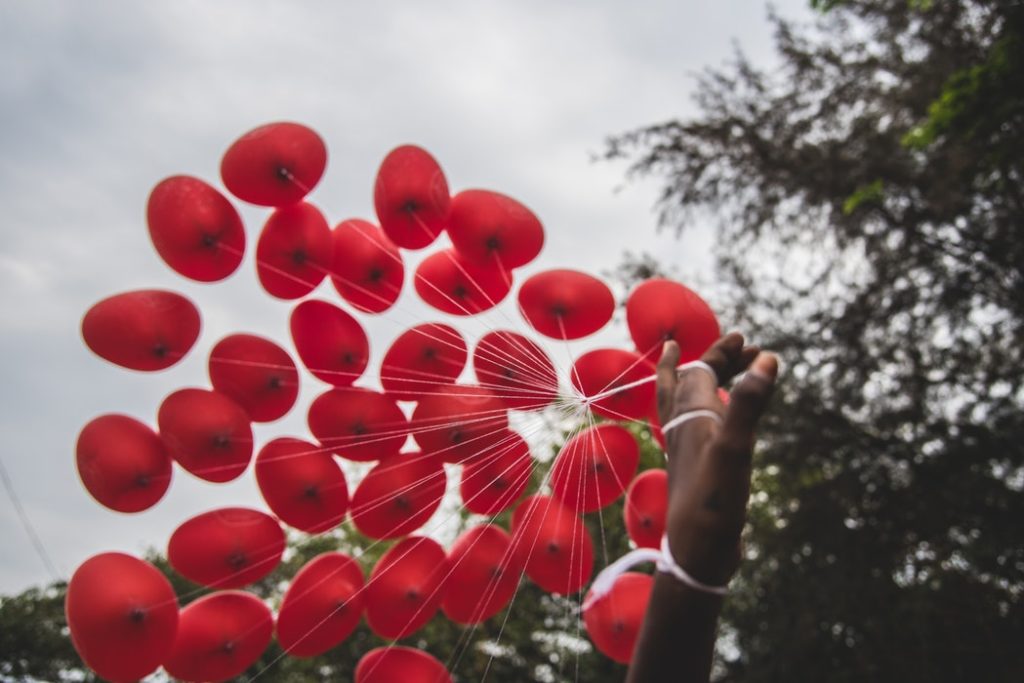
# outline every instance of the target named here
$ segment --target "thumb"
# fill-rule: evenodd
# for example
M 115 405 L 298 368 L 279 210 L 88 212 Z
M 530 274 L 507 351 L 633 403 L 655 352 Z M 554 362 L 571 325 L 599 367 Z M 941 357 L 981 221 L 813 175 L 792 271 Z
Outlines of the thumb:
M 656 386 L 657 408 L 661 425 L 671 418 L 677 380 L 676 370 L 680 357 L 680 350 L 678 345 L 674 340 L 669 340 L 664 343 L 661 357 L 658 363 L 656 372 L 657 378 Z
M 775 382 L 778 371 L 778 360 L 773 354 L 762 352 L 755 358 L 746 374 L 730 394 L 730 401 L 719 437 L 719 447 L 725 457 L 720 459 L 730 463 L 738 461 L 744 463 L 748 462 L 753 448 L 755 430 L 758 422 L 765 411 L 775 387 Z

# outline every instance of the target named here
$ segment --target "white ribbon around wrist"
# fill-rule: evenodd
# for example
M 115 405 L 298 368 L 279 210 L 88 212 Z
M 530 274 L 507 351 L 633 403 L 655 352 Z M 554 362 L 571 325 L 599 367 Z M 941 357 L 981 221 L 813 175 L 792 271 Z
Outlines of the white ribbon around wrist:
M 671 553 L 667 536 L 663 536 L 660 549 L 646 548 L 638 548 L 629 552 L 603 569 L 593 582 L 587 598 L 583 605 L 585 610 L 609 593 L 618 578 L 636 565 L 648 562 L 655 563 L 657 570 L 670 575 L 694 590 L 723 597 L 727 592 L 727 586 L 715 586 L 703 583 L 693 577 L 677 564 Z

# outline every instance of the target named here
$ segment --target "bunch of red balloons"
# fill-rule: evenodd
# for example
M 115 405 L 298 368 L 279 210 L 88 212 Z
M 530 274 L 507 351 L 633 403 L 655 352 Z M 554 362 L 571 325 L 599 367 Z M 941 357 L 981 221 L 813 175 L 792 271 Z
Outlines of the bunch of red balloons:
M 82 564 L 69 582 L 66 607 L 73 643 L 88 666 L 110 681 L 137 680 L 162 666 L 171 676 L 190 681 L 220 681 L 239 675 L 259 659 L 273 637 L 291 657 L 316 657 L 346 639 L 363 619 L 383 639 L 398 640 L 419 631 L 439 610 L 456 623 L 475 625 L 508 606 L 524 574 L 546 591 L 566 595 L 583 590 L 593 574 L 594 552 L 582 515 L 605 507 L 627 492 L 626 527 L 637 545 L 657 547 L 664 525 L 668 488 L 662 469 L 637 474 L 640 446 L 623 422 L 648 421 L 658 435 L 652 366 L 666 338 L 680 342 L 684 361 L 696 358 L 719 336 L 718 324 L 708 305 L 685 286 L 662 278 L 645 281 L 628 296 L 625 316 L 636 350 L 601 348 L 576 357 L 563 388 L 556 365 L 540 343 L 512 329 L 493 329 L 471 345 L 453 323 L 496 307 L 514 290 L 516 270 L 530 263 L 544 247 L 544 228 L 531 210 L 510 196 L 474 188 L 451 194 L 442 168 L 426 150 L 407 144 L 386 155 L 373 185 L 377 223 L 351 217 L 332 226 L 308 197 L 326 170 L 327 150 L 317 133 L 297 123 L 274 123 L 255 129 L 235 141 L 222 157 L 221 180 L 235 198 L 272 209 L 255 244 L 258 281 L 273 298 L 299 300 L 290 316 L 291 350 L 255 334 L 235 333 L 215 342 L 208 355 L 210 387 L 180 389 L 165 397 L 156 414 L 157 431 L 129 415 L 98 416 L 82 429 L 76 449 L 81 482 L 98 502 L 118 512 L 137 513 L 157 504 L 171 485 L 173 463 L 202 480 L 225 483 L 242 475 L 253 461 L 256 480 L 269 511 L 224 506 L 185 520 L 170 537 L 166 554 L 176 572 L 216 591 L 179 609 L 177 597 L 160 571 L 141 559 L 118 553 L 101 553 Z M 152 245 L 171 269 L 197 282 L 219 282 L 239 269 L 249 241 L 239 213 L 225 194 L 199 178 L 178 175 L 159 182 L 148 199 L 147 218 Z M 95 304 L 81 321 L 85 344 L 100 357 L 134 371 L 163 371 L 187 356 L 201 334 L 199 308 L 182 295 L 161 289 L 120 293 Z M 609 324 L 617 303 L 607 284 L 576 270 L 549 270 L 526 277 L 517 290 L 517 306 L 528 326 L 545 338 L 576 341 Z M 274 571 L 287 547 L 284 526 L 312 535 L 330 531 L 347 519 L 369 539 L 396 540 L 366 576 L 358 559 L 334 551 L 312 558 L 292 579 L 275 616 L 261 600 L 241 589 Z M 650 576 L 627 574 L 583 616 L 595 645 L 615 660 L 628 661 L 649 592 Z M 604 419 L 570 437 L 555 459 L 545 491 L 524 497 L 536 465 L 527 439 L 510 427 L 509 412 L 550 410 L 590 411 Z M 450 321 L 417 324 L 394 339 L 377 369 L 369 371 L 370 343 L 359 317 L 382 314 L 395 306 L 407 280 L 403 251 L 428 248 L 444 232 L 452 245 L 421 259 L 410 279 L 418 296 Z M 444 666 L 425 651 L 392 646 L 366 653 L 357 667 L 356 681 L 450 681 Z M 468 529 L 447 548 L 419 532 L 443 502 L 452 473 L 467 511 L 490 517 L 514 508 L 510 529 L 483 522 Z M 252 423 L 277 421 L 294 407 L 301 378 L 294 358 L 326 388 L 307 409 L 308 437 L 277 437 L 255 450 Z M 338 459 L 375 464 L 352 490 Z M 305 298 L 328 278 L 342 301 Z

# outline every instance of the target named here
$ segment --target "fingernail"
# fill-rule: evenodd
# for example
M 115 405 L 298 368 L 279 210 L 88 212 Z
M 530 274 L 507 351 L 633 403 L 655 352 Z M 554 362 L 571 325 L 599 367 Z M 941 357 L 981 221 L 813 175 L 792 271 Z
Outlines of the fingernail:
M 751 375 L 767 382 L 773 382 L 777 376 L 779 365 L 777 357 L 773 354 L 769 352 L 761 352 L 755 358 L 748 370 L 747 374 Z
M 666 340 L 663 344 L 662 350 L 662 354 L 663 356 L 667 354 L 671 348 L 672 340 Z

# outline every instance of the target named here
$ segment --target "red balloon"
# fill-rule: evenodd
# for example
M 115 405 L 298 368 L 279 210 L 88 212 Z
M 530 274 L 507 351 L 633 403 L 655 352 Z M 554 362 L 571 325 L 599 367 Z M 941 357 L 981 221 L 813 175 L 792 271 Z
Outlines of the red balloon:
M 354 387 L 344 387 L 329 390 L 316 398 L 310 406 L 308 414 L 309 429 L 324 447 L 347 459 L 360 462 L 376 461 L 398 455 L 408 436 L 408 422 L 404 414 L 394 401 L 383 394 L 369 389 Z
M 248 466 L 253 450 L 253 437 L 249 416 L 237 403 L 219 392 L 192 388 L 177 390 L 165 398 L 158 411 L 158 421 L 160 436 L 170 456 L 189 472 L 206 481 L 221 483 L 236 479 Z
M 175 364 L 185 356 L 198 338 L 200 327 L 200 311 L 186 298 L 173 292 L 158 290 L 138 290 L 109 297 L 93 305 L 82 319 L 81 330 L 86 345 L 99 356 L 112 363 L 131 369 L 143 371 L 162 370 Z
M 618 425 L 606 423 L 585 429 L 571 438 L 560 451 L 551 470 L 552 493 L 571 509 L 592 512 L 604 507 L 615 501 L 625 490 L 637 469 L 640 453 L 636 440 L 629 431 Z
M 554 366 L 547 354 L 533 341 L 519 334 L 509 331 L 492 331 L 483 336 L 473 352 L 473 365 L 476 376 L 481 385 L 491 390 L 497 398 L 510 408 L 521 410 L 540 410 L 554 401 L 558 395 L 558 377 Z
M 525 265 L 531 261 L 539 254 L 544 243 L 544 231 L 539 219 L 525 206 L 513 198 L 488 190 L 471 189 L 460 192 L 452 198 L 447 230 L 455 249 L 472 262 L 487 266 L 509 269 Z
M 528 443 L 518 434 L 509 430 L 498 443 L 487 450 L 478 458 L 466 464 L 461 473 L 460 494 L 466 508 L 473 513 L 492 516 L 509 508 L 524 492 L 529 482 L 533 463 Z
M 483 622 L 498 613 L 509 603 L 516 591 L 524 568 L 515 561 L 511 553 L 511 538 L 503 529 L 491 523 L 472 527 L 457 538 L 448 552 L 448 558 L 451 568 L 449 583 L 452 588 L 446 592 L 441 607 L 446 616 L 457 623 L 470 624 Z
M 581 518 L 555 498 L 539 495 L 527 497 L 514 511 L 512 522 L 512 551 L 514 559 L 524 565 L 528 576 L 545 591 L 565 595 L 577 592 L 589 581 L 593 567 L 593 547 L 592 540 Z
M 424 259 L 417 268 L 414 284 L 417 292 L 424 302 L 436 309 L 452 315 L 463 316 L 474 315 L 493 308 L 505 298 L 511 287 L 511 274 L 499 268 L 481 266 L 468 261 L 457 252 L 450 249 L 437 252 Z
M 413 436 L 424 452 L 436 455 L 448 463 L 463 463 L 480 456 L 503 438 L 508 426 L 508 415 L 504 404 L 490 392 L 479 387 L 466 385 L 450 385 L 437 388 L 434 393 L 422 398 L 415 409 L 410 424 Z
M 164 663 L 164 668 L 170 676 L 183 681 L 215 683 L 239 676 L 261 656 L 269 644 L 273 633 L 273 617 L 269 608 L 254 595 L 239 591 L 223 591 L 204 596 L 183 607 L 173 650 Z
M 131 513 L 149 509 L 161 499 L 170 485 L 172 474 L 171 461 L 160 438 L 150 427 L 126 415 L 108 414 L 93 419 L 80 432 L 76 447 L 76 463 L 82 483 L 92 496 L 103 505 L 118 512 Z
M 214 389 L 232 399 L 242 407 L 254 422 L 270 422 L 285 416 L 296 401 L 299 385 L 298 372 L 294 362 L 287 352 L 271 340 L 248 334 L 232 334 L 220 340 L 211 351 L 208 364 L 208 372 Z
M 280 562 L 285 546 L 285 535 L 277 521 L 265 513 L 248 508 L 226 507 L 202 513 L 182 523 L 173 533 L 169 541 L 167 557 L 172 567 L 187 579 L 206 586 L 223 589 L 242 587 L 258 580 L 270 573 Z
M 653 585 L 653 578 L 649 575 L 633 572 L 627 572 L 618 577 L 609 593 L 603 596 L 585 608 L 583 612 L 583 618 L 587 631 L 598 650 L 616 662 L 627 664 L 631 661 L 640 628 L 643 622 Z
M 361 567 L 355 560 L 340 552 L 328 552 L 317 556 L 311 560 L 295 575 L 284 596 L 277 618 L 277 638 L 281 648 L 293 657 L 315 657 L 334 647 L 349 637 L 358 625 L 364 609 L 363 574 Z
M 355 683 L 394 683 L 398 681 L 405 683 L 452 683 L 452 679 L 443 664 L 422 650 L 407 647 L 391 646 L 372 650 L 362 657 L 357 666 L 355 674 Z
M 256 267 L 260 283 L 270 295 L 283 299 L 295 299 L 307 295 L 319 285 L 330 270 L 333 256 L 333 248 L 330 227 L 318 209 L 310 204 L 302 202 L 278 209 L 268 219 L 261 233 L 256 250 Z
M 65 601 L 65 612 L 73 646 L 86 664 L 103 678 L 117 683 L 135 681 L 155 671 L 171 650 L 178 626 L 179 616 L 177 600 L 171 585 L 165 576 L 151 564 L 122 553 L 111 552 L 97 555 L 85 561 L 75 572 L 67 586 Z
M 536 330 L 546 336 L 557 339 L 578 339 L 596 332 L 611 320 L 615 307 L 615 301 L 611 291 L 603 282 L 587 274 L 572 270 L 550 270 L 531 276 L 520 288 L 518 297 L 520 309 L 527 322 Z
M 299 357 L 310 372 L 319 379 L 335 386 L 348 386 L 364 372 L 369 358 L 369 344 L 365 333 L 359 323 L 350 315 L 341 309 L 327 302 L 318 300 L 306 300 L 297 305 L 291 314 L 290 325 L 292 337 Z
M 299 439 L 285 437 L 272 440 L 261 449 L 255 460 L 255 476 L 262 495 L 270 509 L 285 523 L 292 527 L 311 534 L 318 534 L 332 529 L 342 522 L 349 507 L 349 495 L 344 473 L 331 455 L 323 452 L 319 447 Z
M 624 516 L 627 532 L 632 541 L 639 547 L 659 549 L 665 531 L 667 520 L 668 494 L 667 472 L 663 469 L 650 469 L 637 476 L 629 486 L 624 507 Z
M 211 282 L 223 280 L 234 272 L 242 261 L 246 239 L 242 221 L 236 209 L 219 191 L 198 178 L 180 175 L 164 179 L 151 192 L 147 205 L 147 220 L 150 237 L 159 255 L 174 270 L 185 277 L 202 282 Z
M 406 535 L 423 526 L 438 508 L 445 493 L 447 480 L 443 465 L 438 458 L 420 453 L 405 453 L 400 456 L 379 463 L 362 479 L 352 498 L 351 511 L 352 521 L 361 533 L 374 539 L 389 539 Z
M 467 346 L 459 332 L 450 326 L 437 323 L 416 325 L 402 334 L 394 341 L 382 360 L 380 371 L 380 381 L 386 392 L 397 400 L 418 401 L 425 395 L 433 393 L 439 386 L 453 384 L 464 368 L 467 356 Z
M 673 339 L 680 345 L 680 363 L 699 359 L 708 348 L 720 337 L 720 328 L 715 314 L 704 300 L 694 292 L 680 283 L 660 278 L 653 278 L 638 285 L 628 297 L 626 305 L 626 319 L 631 336 L 639 352 L 655 361 L 659 358 L 664 340 Z
M 333 254 L 331 277 L 334 287 L 345 300 L 359 310 L 371 313 L 380 313 L 392 307 L 401 293 L 404 277 L 404 266 L 399 250 L 381 229 L 366 221 L 358 219 L 349 219 L 335 226 L 332 234 Z
M 419 630 L 434 616 L 442 601 L 450 568 L 444 549 L 432 538 L 411 536 L 400 541 L 381 556 L 373 570 L 367 585 L 366 604 L 366 622 L 376 634 L 387 639 L 397 639 L 409 636 Z
M 393 149 L 384 159 L 378 171 L 374 188 L 374 205 L 381 227 L 390 239 L 401 248 L 419 249 L 431 244 L 446 226 L 450 207 L 450 199 L 447 181 L 438 163 L 427 151 L 412 145 L 405 145 Z
M 257 205 L 279 207 L 297 203 L 313 189 L 321 178 L 326 167 L 327 155 L 326 147 L 317 133 L 305 126 L 296 123 L 280 122 L 263 125 L 250 131 L 234 142 L 225 153 L 221 162 L 221 176 L 227 189 L 238 198 Z
M 654 365 L 637 354 L 629 351 L 617 349 L 598 349 L 583 354 L 574 363 L 571 374 L 573 385 L 588 401 L 594 413 L 613 419 L 632 420 L 642 420 L 650 414 L 655 400 Z M 618 390 L 619 388 L 646 379 L 651 380 L 626 389 Z

